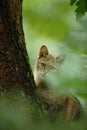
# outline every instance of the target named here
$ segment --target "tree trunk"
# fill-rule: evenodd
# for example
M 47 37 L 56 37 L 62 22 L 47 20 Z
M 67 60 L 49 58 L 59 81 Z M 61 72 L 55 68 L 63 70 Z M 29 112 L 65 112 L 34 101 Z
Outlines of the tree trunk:
M 19 91 L 23 90 L 26 93 L 34 96 L 35 85 L 33 76 L 30 65 L 29 66 L 29 61 L 26 49 L 26 47 L 23 30 L 22 19 L 22 0 L 0 0 L 0 89 L 3 90 L 9 91 L 11 89 L 14 91 Z

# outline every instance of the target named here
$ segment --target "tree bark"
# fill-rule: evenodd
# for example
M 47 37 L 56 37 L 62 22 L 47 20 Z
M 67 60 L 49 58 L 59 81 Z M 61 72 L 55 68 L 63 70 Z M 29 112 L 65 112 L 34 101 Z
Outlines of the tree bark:
M 26 50 L 26 46 L 24 37 L 22 21 L 22 0 L 0 0 L 0 89 L 3 90 L 9 91 L 11 89 L 14 91 L 19 91 L 23 90 L 26 93 L 30 95 L 34 96 L 35 84 L 31 68 L 29 62 L 28 55 Z

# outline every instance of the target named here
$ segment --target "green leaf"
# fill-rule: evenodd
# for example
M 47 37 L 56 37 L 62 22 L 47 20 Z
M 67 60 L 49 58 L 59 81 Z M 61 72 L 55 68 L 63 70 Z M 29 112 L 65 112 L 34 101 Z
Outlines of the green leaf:
M 77 8 L 76 9 L 75 12 L 76 12 L 76 15 L 78 19 L 80 17 L 84 15 L 87 10 L 87 0 L 79 0 L 76 2 L 76 0 L 71 0 L 71 2 L 70 5 L 72 5 L 75 4 Z M 75 3 L 76 2 L 76 3 Z
M 75 11 L 77 14 L 77 18 L 78 18 L 84 15 L 86 11 L 86 7 L 85 9 L 86 5 L 86 0 L 79 0 L 76 4 L 77 7 Z
M 71 6 L 77 1 L 75 0 L 71 0 L 70 3 Z

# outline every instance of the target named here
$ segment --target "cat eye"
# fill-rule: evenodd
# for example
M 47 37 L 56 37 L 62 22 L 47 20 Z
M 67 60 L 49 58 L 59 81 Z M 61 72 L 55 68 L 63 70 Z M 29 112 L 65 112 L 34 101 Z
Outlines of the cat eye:
M 46 67 L 46 64 L 45 63 L 41 63 L 41 65 L 42 67 Z

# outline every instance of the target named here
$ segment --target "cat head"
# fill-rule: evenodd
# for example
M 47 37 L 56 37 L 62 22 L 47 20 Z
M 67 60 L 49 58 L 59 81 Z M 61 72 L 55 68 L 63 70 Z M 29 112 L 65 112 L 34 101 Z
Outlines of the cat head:
M 58 71 L 61 65 L 64 61 L 65 59 L 65 55 L 64 54 L 58 55 L 60 56 L 55 57 L 49 54 L 48 48 L 44 45 L 40 48 L 39 54 L 39 58 L 38 56 L 36 67 L 37 67 L 37 72 L 39 75 L 43 75 L 44 76 L 50 72 Z

